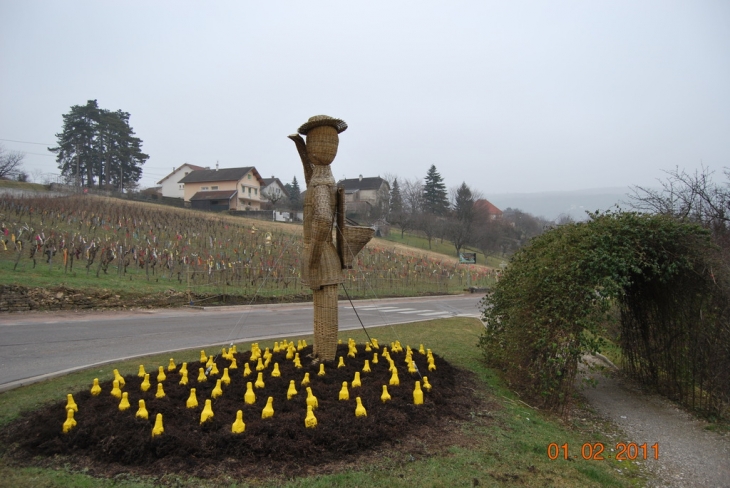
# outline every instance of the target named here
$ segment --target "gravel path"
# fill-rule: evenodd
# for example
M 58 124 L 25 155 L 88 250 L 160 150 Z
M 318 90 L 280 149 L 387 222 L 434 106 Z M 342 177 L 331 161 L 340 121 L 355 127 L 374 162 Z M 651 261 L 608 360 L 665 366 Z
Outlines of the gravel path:
M 630 380 L 593 374 L 598 383 L 596 388 L 585 388 L 582 393 L 598 414 L 618 426 L 626 437 L 615 442 L 635 442 L 639 444 L 646 442 L 648 446 L 659 443 L 659 460 L 649 459 L 641 462 L 657 477 L 646 486 L 655 487 L 730 487 L 730 436 L 717 434 L 704 428 L 708 423 L 697 419 L 679 408 L 672 402 L 656 394 L 646 394 Z

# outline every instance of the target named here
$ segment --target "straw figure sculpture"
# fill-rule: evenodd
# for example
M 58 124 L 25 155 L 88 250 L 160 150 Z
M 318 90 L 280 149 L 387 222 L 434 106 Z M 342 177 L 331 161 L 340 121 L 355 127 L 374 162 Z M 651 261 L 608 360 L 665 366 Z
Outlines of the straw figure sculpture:
M 345 226 L 345 207 L 344 190 L 336 187 L 330 165 L 336 156 L 339 140 L 338 134 L 347 129 L 347 124 L 342 120 L 319 114 L 311 118 L 298 129 L 298 134 L 288 135 L 295 143 L 303 165 L 307 190 L 304 203 L 303 250 L 301 270 L 302 282 L 312 289 L 314 306 L 314 340 L 313 349 L 314 361 L 334 361 L 337 347 L 338 319 L 338 286 L 343 280 L 341 270 L 350 267 L 353 260 L 371 238 L 374 232 L 372 228 L 360 226 Z M 301 137 L 306 135 L 306 141 Z M 336 236 L 333 240 L 333 231 Z

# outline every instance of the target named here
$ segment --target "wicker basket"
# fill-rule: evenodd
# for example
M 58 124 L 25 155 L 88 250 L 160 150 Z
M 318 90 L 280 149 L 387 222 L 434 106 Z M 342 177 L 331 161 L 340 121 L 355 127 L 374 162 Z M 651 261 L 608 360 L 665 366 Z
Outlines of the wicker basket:
M 352 268 L 351 264 L 356 255 L 361 251 L 370 240 L 374 234 L 375 230 L 373 228 L 364 226 L 346 226 L 344 228 L 344 242 L 342 248 L 343 255 L 341 258 L 343 267 Z

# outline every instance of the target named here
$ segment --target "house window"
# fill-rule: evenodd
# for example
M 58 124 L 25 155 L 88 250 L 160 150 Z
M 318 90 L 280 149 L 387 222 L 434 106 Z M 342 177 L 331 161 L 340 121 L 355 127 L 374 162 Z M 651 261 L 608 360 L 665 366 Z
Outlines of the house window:
M 251 189 L 249 186 L 248 191 L 249 196 L 251 193 Z
M 182 189 L 180 190 L 184 189 L 184 184 L 180 184 L 179 187 L 179 189 Z
M 258 195 L 258 189 L 254 188 L 254 194 L 257 195 Z
M 250 181 L 251 178 L 251 174 L 248 174 L 247 177 Z
M 218 186 L 211 186 L 211 190 L 218 190 Z
M 201 191 L 204 191 L 209 190 L 209 187 L 205 186 L 203 186 L 202 188 L 201 186 Z
M 245 187 L 242 183 L 241 188 L 243 193 L 245 193 Z

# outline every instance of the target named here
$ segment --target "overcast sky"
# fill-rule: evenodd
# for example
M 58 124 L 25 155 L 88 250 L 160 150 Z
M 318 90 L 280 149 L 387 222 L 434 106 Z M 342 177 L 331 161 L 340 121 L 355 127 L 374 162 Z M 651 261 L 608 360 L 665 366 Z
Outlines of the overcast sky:
M 294 145 L 287 137 L 312 115 L 325 114 L 344 119 L 350 127 L 340 136 L 340 149 L 332 168 L 335 178 L 386 175 L 422 179 L 434 163 L 449 188 L 464 182 L 484 193 L 535 192 L 653 184 L 663 169 L 709 167 L 719 172 L 730 163 L 730 1 L 615 1 L 428 1 L 306 2 L 60 1 L 0 1 L 0 140 L 6 149 L 27 151 L 25 170 L 59 173 L 54 157 L 43 156 L 62 128 L 62 114 L 95 98 L 102 108 L 130 112 L 130 122 L 149 157 L 141 184 L 150 187 L 184 162 L 213 167 L 255 166 L 264 177 L 276 176 L 285 182 L 304 178 Z

